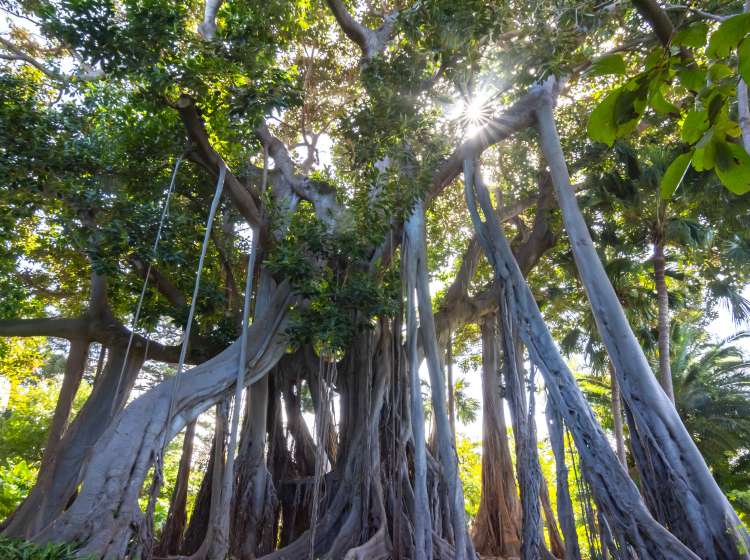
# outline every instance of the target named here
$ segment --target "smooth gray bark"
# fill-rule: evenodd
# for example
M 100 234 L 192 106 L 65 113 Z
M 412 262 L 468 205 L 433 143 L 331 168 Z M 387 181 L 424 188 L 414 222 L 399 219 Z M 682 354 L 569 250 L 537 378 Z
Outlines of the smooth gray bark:
M 569 489 L 568 469 L 565 459 L 564 436 L 564 427 L 562 418 L 559 412 L 552 403 L 551 399 L 547 399 L 546 414 L 551 447 L 555 458 L 556 474 L 556 493 L 558 517 L 563 534 L 565 550 L 564 560 L 579 560 L 581 556 L 576 527 L 573 507 Z
M 660 509 L 665 515 L 664 521 L 673 533 L 704 560 L 750 559 L 750 538 L 725 496 L 714 480 L 702 456 L 687 432 L 672 403 L 659 385 L 627 319 L 599 258 L 570 183 L 567 167 L 554 121 L 552 101 L 549 97 L 537 110 L 537 123 L 542 150 L 548 164 L 577 267 L 589 299 L 598 330 L 612 362 L 623 396 L 632 413 L 643 444 L 647 448 L 651 463 L 643 473 L 652 472 L 655 477 L 653 484 L 660 488 L 658 498 L 664 502 Z
M 91 449 L 110 424 L 112 411 L 119 412 L 125 403 L 144 360 L 144 349 L 136 345 L 131 349 L 124 372 L 124 377 L 120 376 L 125 358 L 125 345 L 113 346 L 108 353 L 107 362 L 99 382 L 60 440 L 55 460 L 48 471 L 42 474 L 29 495 L 13 514 L 11 521 L 3 531 L 6 536 L 30 538 L 43 529 L 64 510 L 81 480 L 82 472 L 91 456 Z
M 438 346 L 429 287 L 429 282 L 426 259 L 424 212 L 423 203 L 419 200 L 405 228 L 410 257 L 416 261 L 416 271 L 417 275 L 416 290 L 419 313 L 421 338 L 424 348 L 430 379 L 433 413 L 436 423 L 439 452 L 439 457 L 449 490 L 451 521 L 454 533 L 455 559 L 473 558 L 475 554 L 472 541 L 468 536 L 462 486 L 458 473 L 457 456 L 448 418 L 445 400 L 445 381 Z
M 427 491 L 427 468 L 424 407 L 422 400 L 419 372 L 417 309 L 416 297 L 417 283 L 417 258 L 410 243 L 404 242 L 404 268 L 406 279 L 406 323 L 411 423 L 414 446 L 414 499 L 415 504 L 412 521 L 414 528 L 415 560 L 432 559 L 432 526 Z M 412 225 L 412 229 L 419 227 L 418 223 Z M 416 214 L 411 219 L 419 220 Z M 407 224 L 407 233 L 410 225 Z
M 520 271 L 492 206 L 486 189 L 479 181 L 475 182 L 473 162 L 466 161 L 465 166 L 465 192 L 469 211 L 486 255 L 495 272 L 496 279 L 506 290 L 511 315 L 519 336 L 529 350 L 531 359 L 539 368 L 544 378 L 553 406 L 560 411 L 574 438 L 586 475 L 598 504 L 607 517 L 615 534 L 633 545 L 643 560 L 656 559 L 665 560 L 686 559 L 697 560 L 697 556 L 655 520 L 645 506 L 636 487 L 622 467 L 554 342 L 531 292 Z M 487 222 L 483 222 L 478 214 L 477 197 Z
M 174 412 L 168 424 L 168 409 L 176 377 L 166 380 L 142 395 L 117 417 L 92 449 L 91 460 L 84 472 L 82 489 L 70 507 L 34 539 L 38 543 L 79 541 L 82 545 L 81 552 L 103 558 L 119 558 L 124 555 L 133 527 L 141 524 L 143 515 L 138 505 L 138 498 L 145 478 L 163 441 L 169 441 L 188 423 L 221 399 L 234 385 L 237 373 L 239 346 L 238 340 L 217 356 L 182 374 L 179 390 L 174 393 Z M 282 285 L 277 290 L 267 310 L 251 327 L 248 334 L 248 366 L 250 373 L 245 379 L 246 384 L 257 381 L 277 363 L 287 347 L 283 333 L 287 323 L 286 312 L 291 302 L 288 287 Z

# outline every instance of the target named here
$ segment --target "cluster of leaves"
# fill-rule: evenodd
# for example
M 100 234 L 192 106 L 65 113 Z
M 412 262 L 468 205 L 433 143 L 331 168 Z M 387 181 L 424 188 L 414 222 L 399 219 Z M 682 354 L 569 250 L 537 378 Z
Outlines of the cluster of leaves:
M 76 553 L 76 545 L 72 543 L 52 543 L 45 545 L 38 545 L 30 542 L 4 537 L 0 537 L 0 556 L 5 560 L 74 560 L 82 557 Z
M 310 207 L 304 204 L 293 216 L 285 236 L 272 250 L 266 262 L 270 271 L 281 279 L 287 279 L 295 292 L 305 298 L 305 304 L 296 307 L 289 333 L 293 346 L 310 344 L 329 352 L 343 351 L 361 326 L 371 325 L 374 318 L 394 315 L 398 308 L 400 285 L 394 272 L 387 273 L 380 281 L 367 272 L 368 258 L 371 246 L 363 241 L 356 230 L 343 227 L 331 232 L 319 221 Z
M 668 117 L 680 120 L 680 137 L 685 151 L 675 159 L 665 173 L 661 185 L 662 196 L 669 199 L 678 187 L 690 165 L 698 172 L 713 170 L 727 189 L 736 194 L 750 192 L 750 156 L 738 141 L 740 127 L 730 112 L 730 106 L 736 95 L 736 85 L 739 78 L 750 79 L 750 39 L 746 38 L 750 29 L 750 14 L 740 14 L 726 20 L 709 36 L 709 26 L 703 22 L 694 23 L 676 32 L 669 49 L 655 47 L 643 61 L 643 69 L 606 95 L 591 114 L 588 125 L 589 137 L 612 146 L 616 139 L 634 133 L 649 107 L 658 118 Z M 626 75 L 626 64 L 620 55 L 610 55 L 594 63 L 592 75 Z

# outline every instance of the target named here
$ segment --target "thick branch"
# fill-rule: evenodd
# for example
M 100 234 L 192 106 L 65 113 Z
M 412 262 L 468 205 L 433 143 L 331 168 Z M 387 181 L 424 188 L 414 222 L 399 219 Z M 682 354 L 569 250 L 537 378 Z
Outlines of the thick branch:
M 204 124 L 193 99 L 187 95 L 182 95 L 176 103 L 176 107 L 185 126 L 188 137 L 194 146 L 195 151 L 192 155 L 196 161 L 206 168 L 214 177 L 218 176 L 220 165 L 225 165 L 221 157 L 210 144 Z M 233 173 L 227 171 L 225 181 L 231 200 L 245 219 L 253 226 L 261 227 L 261 217 L 256 198 L 239 180 Z
M 204 12 L 204 20 L 198 27 L 198 31 L 205 40 L 213 40 L 214 38 L 217 27 L 215 21 L 218 10 L 222 4 L 222 0 L 206 0 Z
M 0 54 L 0 58 L 8 60 L 15 60 L 25 62 L 38 70 L 50 78 L 56 81 L 67 83 L 68 79 L 66 76 L 55 70 L 48 67 L 23 51 L 11 42 L 4 38 L 0 37 L 0 44 L 12 54 L 8 55 L 4 54 Z
M 659 40 L 665 47 L 669 45 L 674 31 L 674 27 L 666 12 L 657 4 L 656 0 L 632 0 L 633 4 L 644 19 L 649 23 Z
M 7 337 L 24 337 L 43 336 L 63 338 L 67 339 L 76 338 L 85 338 L 87 329 L 87 322 L 81 318 L 39 318 L 35 319 L 12 319 L 0 320 L 0 336 Z
M 356 21 L 348 11 L 341 0 L 326 0 L 336 19 L 346 36 L 356 44 L 358 45 L 362 52 L 364 59 L 370 60 L 382 52 L 385 48 L 389 40 L 392 35 L 398 12 L 391 13 L 386 16 L 382 25 L 378 29 L 373 30 Z
M 178 288 L 162 273 L 158 269 L 152 265 L 150 271 L 150 280 L 153 281 L 156 288 L 167 300 L 171 304 L 176 307 L 181 307 L 186 305 L 186 298 Z M 135 269 L 144 277 L 149 266 L 139 257 L 135 256 L 130 259 Z
M 488 147 L 510 137 L 514 134 L 529 127 L 533 124 L 535 111 L 540 104 L 541 94 L 535 87 L 501 115 L 494 118 L 470 139 L 461 144 L 443 164 L 433 178 L 431 187 L 427 197 L 428 203 L 442 192 L 461 172 L 464 160 L 472 160 L 482 153 Z

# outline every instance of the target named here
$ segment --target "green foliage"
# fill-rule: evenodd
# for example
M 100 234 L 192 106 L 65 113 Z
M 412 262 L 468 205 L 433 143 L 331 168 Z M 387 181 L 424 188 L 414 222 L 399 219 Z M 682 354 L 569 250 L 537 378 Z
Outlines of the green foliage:
M 0 497 L 0 519 L 5 519 L 29 493 L 35 483 L 38 469 L 36 465 L 30 463 L 24 459 L 10 458 L 0 463 Z M 0 433 L 0 439 L 6 434 Z
M 642 62 L 643 70 L 606 95 L 591 113 L 588 125 L 590 139 L 612 146 L 615 140 L 631 135 L 642 120 L 655 120 L 645 113 L 650 107 L 655 117 L 664 116 L 681 119 L 680 138 L 690 150 L 680 156 L 663 183 L 661 191 L 665 198 L 672 197 L 690 162 L 697 171 L 714 171 L 726 188 L 737 195 L 750 192 L 750 156 L 739 143 L 740 129 L 730 110 L 735 97 L 735 86 L 739 77 L 748 74 L 750 41 L 745 39 L 750 29 L 748 14 L 741 14 L 725 20 L 710 35 L 707 47 L 708 26 L 699 21 L 676 32 L 671 50 L 654 48 Z M 737 57 L 730 57 L 737 49 Z
M 474 520 L 478 511 L 481 497 L 482 479 L 481 480 L 482 462 L 481 456 L 478 450 L 480 444 L 472 441 L 466 437 L 457 436 L 456 446 L 456 450 L 458 457 L 459 475 L 463 487 L 465 511 L 469 520 Z
M 397 298 L 400 294 L 400 286 L 393 270 L 380 281 L 367 272 L 369 246 L 356 231 L 344 227 L 330 232 L 309 208 L 298 210 L 292 218 L 287 234 L 274 248 L 267 260 L 268 269 L 280 278 L 287 279 L 296 293 L 305 298 L 305 305 L 296 306 L 289 332 L 292 345 L 312 344 L 323 351 L 335 353 L 344 350 L 360 327 L 371 327 L 376 317 L 393 315 L 397 309 Z

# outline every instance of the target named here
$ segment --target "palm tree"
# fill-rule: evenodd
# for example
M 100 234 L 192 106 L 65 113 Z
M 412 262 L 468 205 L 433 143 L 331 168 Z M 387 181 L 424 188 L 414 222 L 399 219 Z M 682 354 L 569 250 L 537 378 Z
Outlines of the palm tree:
M 742 340 L 750 339 L 750 331 L 744 331 L 720 341 L 711 340 L 706 332 L 697 328 L 680 326 L 674 329 L 672 340 L 672 372 L 676 406 L 685 425 L 710 467 L 717 481 L 725 492 L 731 496 L 733 490 L 746 490 L 750 485 L 750 361 L 738 344 Z M 734 507 L 750 515 L 750 504 L 735 500 Z

